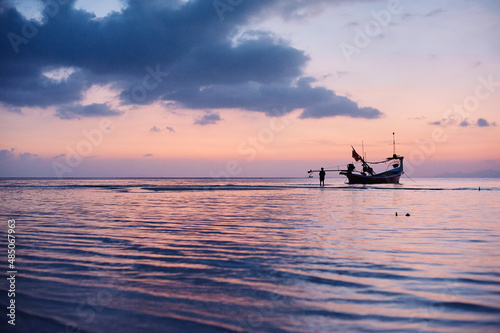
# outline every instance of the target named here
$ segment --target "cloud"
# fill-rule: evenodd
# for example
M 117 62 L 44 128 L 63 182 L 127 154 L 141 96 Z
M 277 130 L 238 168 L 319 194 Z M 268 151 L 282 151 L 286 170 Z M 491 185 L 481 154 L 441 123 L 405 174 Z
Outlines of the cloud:
M 27 160 L 37 158 L 39 157 L 38 154 L 33 154 L 28 152 L 24 152 L 26 153 L 19 154 L 19 158 L 22 160 Z
M 36 159 L 40 159 L 39 155 L 37 154 L 27 152 L 21 153 L 15 153 L 16 149 L 12 148 L 10 150 L 8 149 L 4 149 L 0 150 L 0 162 L 3 162 L 14 161 L 14 160 L 22 162 L 24 161 Z
M 201 90 L 187 89 L 175 92 L 175 99 L 185 107 L 199 109 L 206 107 L 213 109 L 230 108 L 238 108 L 246 110 L 263 112 L 269 116 L 275 116 L 278 110 L 288 109 L 286 110 L 304 109 L 301 118 L 319 118 L 344 115 L 354 117 L 377 118 L 383 114 L 378 110 L 373 108 L 360 108 L 357 104 L 346 97 L 336 95 L 333 91 L 322 87 L 313 87 L 309 84 L 315 80 L 309 77 L 303 77 L 294 84 L 260 84 L 253 82 L 237 85 L 216 85 L 208 86 Z
M 95 104 L 85 105 L 85 106 L 77 104 L 70 105 L 61 107 L 56 110 L 56 116 L 62 119 L 68 120 L 71 119 L 80 119 L 80 117 L 91 117 L 112 116 L 116 116 L 121 114 L 121 112 L 116 110 L 111 109 L 107 104 L 101 104 L 93 103 Z
M 18 59 L 5 59 L 5 53 L 12 52 L 10 45 L 4 45 L 0 42 L 2 49 L 0 52 L 0 90 L 0 101 L 12 107 L 31 107 L 35 106 L 44 107 L 72 103 L 81 100 L 83 92 L 86 88 L 87 77 L 81 70 L 72 74 L 65 80 L 54 80 L 44 75 L 45 67 L 39 65 L 37 59 L 32 58 L 24 60 L 22 56 Z
M 17 107 L 10 106 L 6 105 L 1 105 L 2 109 L 6 110 L 6 111 L 11 113 L 22 114 L 22 112 L 21 108 Z
M 440 15 L 444 13 L 445 12 L 441 9 L 436 9 L 434 10 L 433 10 L 426 14 L 425 17 L 431 17 Z
M 157 133 L 161 132 L 165 130 L 169 132 L 167 133 L 175 133 L 175 129 L 171 127 L 168 126 L 163 129 L 156 126 L 154 126 L 148 130 L 152 133 Z
M 333 95 L 324 103 L 315 105 L 305 109 L 303 113 L 299 117 L 303 119 L 308 118 L 320 118 L 338 116 L 348 116 L 356 118 L 362 118 L 373 119 L 380 118 L 382 114 L 380 111 L 374 108 L 368 107 L 361 108 L 354 102 L 345 97 Z
M 350 0 L 281 0 L 279 1 L 269 1 L 270 5 L 271 3 L 270 9 L 281 16 L 286 20 L 295 20 L 302 21 L 308 18 L 316 16 L 322 13 L 326 5 L 333 5 L 344 2 L 349 2 Z
M 483 118 L 479 118 L 477 121 L 477 126 L 481 127 L 485 127 L 496 126 L 496 123 L 491 123 L 487 121 L 487 120 Z
M 337 71 L 337 76 L 338 78 L 342 78 L 344 76 L 349 74 L 351 72 L 347 71 Z
M 405 12 L 402 16 L 402 20 L 404 20 L 404 21 L 412 19 L 414 16 L 414 14 L 406 13 Z
M 449 119 L 444 119 L 440 121 L 430 122 L 427 124 L 431 125 L 444 126 L 442 127 L 451 126 L 468 127 L 472 126 L 485 127 L 496 126 L 496 122 L 490 122 L 483 118 L 478 118 L 476 122 L 471 122 L 467 119 L 462 120 L 460 123 L 451 118 Z
M 464 120 L 458 125 L 462 127 L 466 127 L 470 126 L 470 124 L 467 119 Z
M 12 159 L 15 155 L 14 153 L 15 149 L 13 148 L 9 149 L 11 150 L 5 149 L 0 150 L 0 162 L 5 161 Z
M 439 8 L 438 9 L 432 10 L 426 13 L 427 14 L 417 13 L 405 13 L 401 16 L 404 21 L 421 18 L 432 18 L 436 16 L 442 15 L 445 11 L 443 9 Z
M 273 108 L 304 109 L 303 117 L 315 118 L 339 115 L 372 119 L 383 114 L 373 107 L 362 108 L 346 97 L 337 96 L 334 91 L 321 87 L 311 87 L 303 74 L 310 57 L 302 50 L 296 49 L 287 42 L 267 31 L 243 31 L 240 38 L 234 39 L 235 33 L 253 19 L 265 16 L 279 15 L 286 19 L 305 19 L 319 13 L 324 6 L 342 2 L 346 0 L 263 0 L 243 1 L 226 14 L 222 23 L 212 1 L 198 0 L 169 2 L 129 0 L 122 10 L 97 19 L 93 13 L 75 9 L 74 0 L 58 6 L 57 15 L 45 15 L 44 23 L 26 20 L 14 7 L 0 1 L 0 35 L 9 37 L 0 40 L 0 102 L 13 107 L 37 106 L 42 107 L 57 106 L 56 116 L 62 119 L 116 115 L 120 113 L 102 104 L 80 106 L 85 92 L 91 85 L 111 85 L 121 91 L 120 97 L 123 104 L 148 104 L 160 101 L 172 102 L 187 108 L 198 109 L 231 108 L 272 113 Z M 45 13 L 51 13 L 50 2 L 46 2 Z M 26 27 L 33 27 L 32 35 L 26 35 Z
M 204 115 L 201 116 L 195 120 L 194 124 L 203 126 L 208 125 L 215 124 L 221 120 L 222 120 L 218 112 L 206 111 Z
M 150 131 L 148 132 L 154 133 L 158 133 L 162 131 L 163 130 L 157 127 L 158 126 L 154 126 L 148 130 Z

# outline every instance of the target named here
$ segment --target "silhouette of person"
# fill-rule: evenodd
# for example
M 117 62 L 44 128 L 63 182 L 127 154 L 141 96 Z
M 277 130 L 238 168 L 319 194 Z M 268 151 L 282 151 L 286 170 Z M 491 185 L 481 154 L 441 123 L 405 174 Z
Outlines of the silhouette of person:
M 319 171 L 320 186 L 324 186 L 324 183 L 326 172 L 325 172 L 323 167 L 322 166 L 320 173 Z

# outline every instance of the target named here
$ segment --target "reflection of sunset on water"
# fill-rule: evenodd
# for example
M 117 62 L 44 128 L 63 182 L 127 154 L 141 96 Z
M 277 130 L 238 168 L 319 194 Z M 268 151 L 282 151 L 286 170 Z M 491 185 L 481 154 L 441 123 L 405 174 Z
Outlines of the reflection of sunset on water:
M 315 179 L 250 179 L 244 180 L 174 179 L 88 180 L 40 180 L 32 187 L 33 180 L 12 180 L 6 190 L 10 192 L 5 204 L 26 219 L 18 221 L 18 231 L 32 247 L 24 249 L 20 261 L 26 283 L 17 298 L 31 300 L 25 311 L 54 319 L 51 311 L 62 312 L 58 302 L 65 301 L 65 317 L 77 323 L 80 328 L 99 331 L 103 328 L 131 332 L 147 318 L 149 331 L 160 332 L 166 321 L 175 331 L 183 325 L 199 325 L 205 329 L 244 331 L 334 331 L 340 326 L 351 332 L 366 327 L 380 331 L 391 329 L 454 332 L 457 326 L 466 325 L 469 332 L 480 332 L 494 324 L 500 310 L 496 294 L 500 285 L 499 248 L 500 227 L 492 217 L 498 214 L 498 182 L 481 180 L 481 192 L 476 189 L 477 181 L 426 180 L 410 185 L 350 186 L 337 179 L 328 179 L 326 186 L 319 189 Z M 78 309 L 82 301 L 87 311 L 94 311 L 95 320 L 87 322 Z M 99 295 L 102 308 L 95 310 L 86 303 Z M 31 202 L 28 207 L 19 202 Z

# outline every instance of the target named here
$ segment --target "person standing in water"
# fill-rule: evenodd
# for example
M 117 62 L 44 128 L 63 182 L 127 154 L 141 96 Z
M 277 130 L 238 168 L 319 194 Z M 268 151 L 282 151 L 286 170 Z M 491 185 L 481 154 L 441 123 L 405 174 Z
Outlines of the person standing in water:
M 320 186 L 324 186 L 324 183 L 326 172 L 325 172 L 323 167 L 322 166 L 320 173 L 319 171 Z

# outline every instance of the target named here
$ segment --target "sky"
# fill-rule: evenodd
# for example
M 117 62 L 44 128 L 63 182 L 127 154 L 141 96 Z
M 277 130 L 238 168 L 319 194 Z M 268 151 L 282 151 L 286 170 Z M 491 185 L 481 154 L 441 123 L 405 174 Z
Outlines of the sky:
M 310 168 L 344 166 L 351 162 L 351 144 L 369 160 L 380 160 L 392 155 L 392 132 L 396 133 L 396 153 L 405 156 L 405 172 L 412 177 L 436 176 L 448 172 L 471 172 L 489 169 L 500 170 L 500 2 L 493 0 L 476 1 L 456 0 L 357 0 L 179 0 L 163 1 L 115 0 L 111 1 L 81 0 L 0 0 L 0 177 L 303 177 Z

